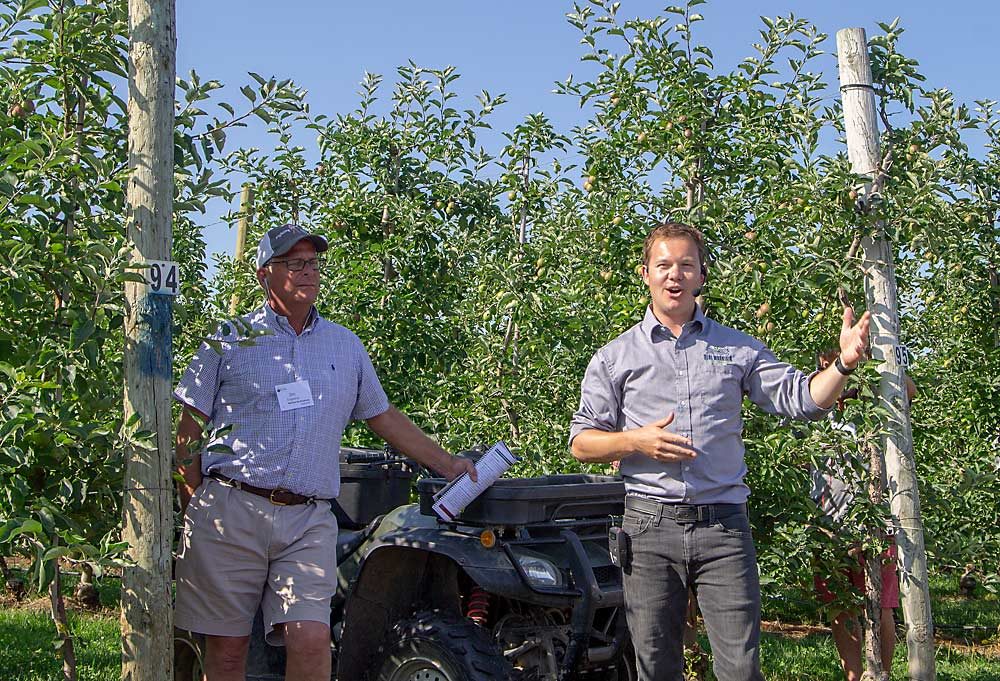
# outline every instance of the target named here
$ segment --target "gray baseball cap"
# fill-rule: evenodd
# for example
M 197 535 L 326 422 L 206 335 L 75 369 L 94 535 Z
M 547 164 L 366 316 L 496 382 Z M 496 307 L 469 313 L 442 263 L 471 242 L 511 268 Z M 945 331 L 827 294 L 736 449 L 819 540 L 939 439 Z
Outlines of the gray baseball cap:
M 301 240 L 308 239 L 314 246 L 318 254 L 328 250 L 328 242 L 324 237 L 310 233 L 298 225 L 292 224 L 286 224 L 269 229 L 261 239 L 258 246 L 256 259 L 257 269 L 263 268 L 272 258 L 283 255 L 289 251 Z

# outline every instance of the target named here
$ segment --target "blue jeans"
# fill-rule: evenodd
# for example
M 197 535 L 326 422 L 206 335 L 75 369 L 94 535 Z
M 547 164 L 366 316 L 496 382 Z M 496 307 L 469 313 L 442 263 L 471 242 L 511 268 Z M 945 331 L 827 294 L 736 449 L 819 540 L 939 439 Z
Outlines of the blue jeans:
M 714 658 L 714 670 L 719 681 L 762 681 L 759 658 L 760 622 L 760 589 L 755 550 L 744 505 L 727 504 L 696 506 L 661 504 L 646 499 L 636 503 L 630 496 L 622 526 L 631 543 L 630 560 L 623 570 L 627 620 L 636 653 L 639 679 L 645 681 L 683 681 L 684 662 L 683 641 L 689 586 L 693 589 L 703 616 Z

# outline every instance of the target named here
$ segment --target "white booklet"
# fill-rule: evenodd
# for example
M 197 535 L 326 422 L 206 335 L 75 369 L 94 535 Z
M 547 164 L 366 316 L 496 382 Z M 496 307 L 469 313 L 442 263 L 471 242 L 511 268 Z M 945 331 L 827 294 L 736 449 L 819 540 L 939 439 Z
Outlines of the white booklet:
M 466 472 L 446 485 L 434 497 L 433 511 L 443 520 L 454 520 L 464 509 L 508 470 L 517 460 L 504 443 L 500 440 L 488 450 L 476 463 L 477 481 L 473 482 Z

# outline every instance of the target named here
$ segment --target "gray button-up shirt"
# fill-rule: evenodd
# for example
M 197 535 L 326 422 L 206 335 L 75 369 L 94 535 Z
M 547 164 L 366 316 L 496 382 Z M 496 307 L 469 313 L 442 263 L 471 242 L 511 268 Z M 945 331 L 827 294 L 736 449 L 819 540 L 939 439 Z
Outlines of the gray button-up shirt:
M 649 306 L 643 320 L 599 350 L 591 360 L 582 383 L 581 405 L 572 418 L 570 442 L 582 431 L 590 429 L 612 432 L 641 428 L 674 412 L 676 416 L 668 430 L 690 438 L 698 456 L 685 462 L 663 463 L 637 453 L 622 458 L 621 469 L 628 493 L 653 497 L 667 502 L 700 504 L 745 502 L 750 490 L 743 482 L 745 471 L 741 408 L 744 396 L 769 413 L 802 419 L 820 419 L 827 411 L 816 405 L 809 392 L 809 377 L 787 363 L 779 362 L 761 341 L 705 317 L 699 306 L 692 321 L 684 325 L 679 339 L 657 320 Z
M 214 430 L 232 425 L 233 429 L 209 443 L 201 453 L 202 473 L 214 472 L 264 488 L 284 488 L 297 493 L 322 498 L 336 498 L 340 488 L 339 459 L 340 443 L 345 427 L 351 419 L 368 419 L 385 412 L 390 407 L 371 361 L 360 339 L 346 328 L 321 318 L 314 309 L 302 333 L 297 335 L 286 318 L 275 314 L 268 304 L 244 318 L 256 329 L 269 330 L 272 334 L 255 337 L 253 346 L 239 346 L 235 330 L 212 337 L 223 345 L 221 355 L 205 343 L 196 353 L 173 394 L 177 400 L 207 415 Z M 281 411 L 275 386 L 307 380 L 314 405 Z M 222 444 L 231 447 L 233 454 L 208 451 L 207 446 Z

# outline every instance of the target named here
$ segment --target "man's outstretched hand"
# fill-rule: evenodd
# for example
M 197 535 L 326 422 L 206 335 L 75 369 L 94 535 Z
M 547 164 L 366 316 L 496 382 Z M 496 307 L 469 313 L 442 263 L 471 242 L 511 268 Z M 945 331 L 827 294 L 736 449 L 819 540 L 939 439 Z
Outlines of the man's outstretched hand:
M 870 312 L 866 311 L 856 322 L 853 308 L 849 305 L 844 305 L 843 322 L 839 340 L 841 353 L 840 358 L 842 363 L 849 368 L 856 367 L 867 355 L 869 344 L 870 321 L 871 317 Z

